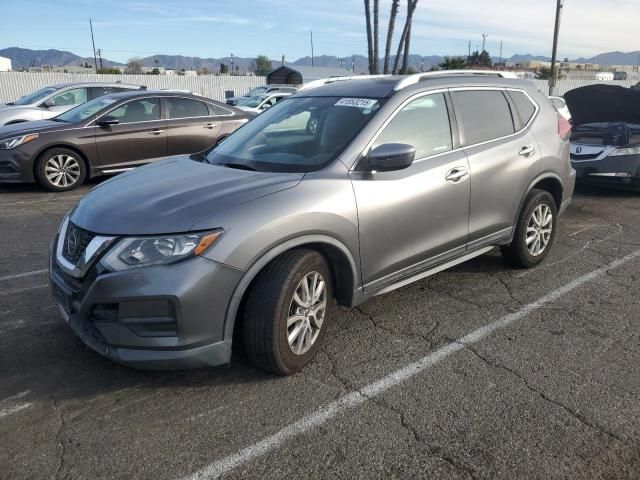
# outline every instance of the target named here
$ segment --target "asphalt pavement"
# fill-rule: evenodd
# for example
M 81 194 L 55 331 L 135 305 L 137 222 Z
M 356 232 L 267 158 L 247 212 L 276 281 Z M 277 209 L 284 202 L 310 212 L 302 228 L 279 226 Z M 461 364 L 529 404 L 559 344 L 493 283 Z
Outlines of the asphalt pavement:
M 238 353 L 229 367 L 176 372 L 145 372 L 122 367 L 98 356 L 77 340 L 59 315 L 47 285 L 47 249 L 63 215 L 92 185 L 63 194 L 44 193 L 35 186 L 0 186 L 0 477 L 4 479 L 107 479 L 284 478 L 381 478 L 547 478 L 602 479 L 640 478 L 640 195 L 580 188 L 560 224 L 554 248 L 544 264 L 532 270 L 511 269 L 495 252 L 369 301 L 357 309 L 338 308 L 318 358 L 298 375 L 282 379 L 255 369 Z

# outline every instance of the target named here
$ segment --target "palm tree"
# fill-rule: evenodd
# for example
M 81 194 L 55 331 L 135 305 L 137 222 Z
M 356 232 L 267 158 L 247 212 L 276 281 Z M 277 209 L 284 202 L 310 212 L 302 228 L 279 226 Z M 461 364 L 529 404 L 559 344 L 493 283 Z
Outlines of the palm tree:
M 373 0 L 373 48 L 372 71 L 369 72 L 372 74 L 379 74 L 379 48 L 378 41 L 379 33 L 378 35 L 379 25 L 378 19 L 379 17 L 379 0 Z
M 383 73 L 388 75 L 389 71 L 390 55 L 392 39 L 396 16 L 398 11 L 400 0 L 392 0 L 391 10 L 387 35 L 386 42 L 384 62 Z
M 402 34 L 399 42 L 396 56 L 393 69 L 393 74 L 397 74 L 400 60 L 404 48 L 404 54 L 402 70 L 406 70 L 408 59 L 408 51 L 409 43 L 407 39 L 410 35 L 410 30 L 413 14 L 419 0 L 408 0 L 407 7 L 407 16 Z
M 453 57 L 445 56 L 443 61 L 437 66 L 442 70 L 457 70 L 464 69 L 466 65 L 465 59 L 461 57 Z
M 371 74 L 373 67 L 373 47 L 372 36 L 371 19 L 370 4 L 370 0 L 364 0 L 365 13 L 366 23 L 367 39 L 368 49 L 368 55 L 369 71 Z

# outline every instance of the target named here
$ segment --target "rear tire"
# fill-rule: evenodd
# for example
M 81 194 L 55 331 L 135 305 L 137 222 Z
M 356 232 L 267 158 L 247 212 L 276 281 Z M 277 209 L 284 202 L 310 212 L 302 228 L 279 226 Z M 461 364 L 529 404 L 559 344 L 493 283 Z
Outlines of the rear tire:
M 299 249 L 284 253 L 261 271 L 256 278 L 248 294 L 244 311 L 243 340 L 245 350 L 251 362 L 261 369 L 281 375 L 290 375 L 299 371 L 315 356 L 326 334 L 332 303 L 333 286 L 329 268 L 324 258 L 315 250 Z M 305 297 L 305 291 L 312 293 Z M 303 282 L 307 284 L 306 291 Z
M 518 268 L 531 268 L 541 263 L 547 256 L 552 246 L 555 237 L 557 216 L 557 209 L 554 198 L 548 191 L 533 189 L 528 195 L 517 223 L 514 237 L 510 245 L 501 247 L 503 258 L 511 265 Z
M 38 183 L 44 188 L 51 191 L 58 192 L 71 190 L 76 188 L 83 183 L 86 177 L 86 167 L 84 161 L 78 153 L 69 149 L 60 147 L 47 150 L 41 154 L 38 158 L 35 170 L 35 176 Z

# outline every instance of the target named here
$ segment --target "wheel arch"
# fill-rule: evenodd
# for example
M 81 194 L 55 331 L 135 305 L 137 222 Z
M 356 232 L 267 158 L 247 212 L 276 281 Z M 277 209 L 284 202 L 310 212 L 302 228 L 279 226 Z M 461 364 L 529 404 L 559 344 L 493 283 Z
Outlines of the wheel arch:
M 540 175 L 532 181 L 522 197 L 517 212 L 516 216 L 513 222 L 514 227 L 513 231 L 515 232 L 515 225 L 517 225 L 518 220 L 524 207 L 525 201 L 531 191 L 536 188 L 544 190 L 550 193 L 553 197 L 556 203 L 556 207 L 559 211 L 561 207 L 564 191 L 564 189 L 561 178 L 556 174 L 551 172 L 547 172 Z
M 87 179 L 91 177 L 91 168 L 87 157 L 84 152 L 75 146 L 63 143 L 54 143 L 56 144 L 48 145 L 42 148 L 34 155 L 33 167 L 33 173 L 35 177 L 36 172 L 40 158 L 43 154 L 49 150 L 57 148 L 64 148 L 73 151 L 78 154 L 80 158 L 83 162 L 85 166 L 86 174 Z
M 332 273 L 335 289 L 334 295 L 340 305 L 353 305 L 355 291 L 358 283 L 358 272 L 354 258 L 348 248 L 340 241 L 331 236 L 323 235 L 306 235 L 292 239 L 273 247 L 258 259 L 245 273 L 234 291 L 228 306 L 225 318 L 225 323 L 223 331 L 225 340 L 232 340 L 240 307 L 254 279 L 263 268 L 284 253 L 294 249 L 305 248 L 316 250 L 325 257 Z

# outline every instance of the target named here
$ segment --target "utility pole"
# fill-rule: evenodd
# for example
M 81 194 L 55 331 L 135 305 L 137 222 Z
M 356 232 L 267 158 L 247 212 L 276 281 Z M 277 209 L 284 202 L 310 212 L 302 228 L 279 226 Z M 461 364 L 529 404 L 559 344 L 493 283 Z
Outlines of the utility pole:
M 313 33 L 314 32 L 310 31 L 310 37 L 311 55 L 311 66 L 314 66 L 314 50 L 313 37 Z
M 90 17 L 90 27 L 92 43 L 94 56 L 94 65 L 96 72 L 97 70 L 97 61 L 95 44 L 94 39 L 94 35 L 92 25 L 92 21 Z
M 500 48 L 499 63 L 502 63 L 503 51 L 503 41 L 500 41 Z
M 469 41 L 468 44 L 468 59 L 472 58 L 471 57 L 471 41 Z
M 97 51 L 100 67 L 101 71 L 103 68 L 103 63 L 101 55 L 101 49 L 99 48 L 98 47 Z
M 234 56 L 232 52 L 230 55 L 230 75 L 233 76 L 234 74 L 234 62 L 233 58 Z
M 352 58 L 352 72 L 356 73 L 355 72 L 355 55 L 353 55 Z
M 552 56 L 551 67 L 551 78 L 549 84 L 549 95 L 553 95 L 555 90 L 557 74 L 556 70 L 557 56 L 557 51 L 559 35 L 563 6 L 564 0 L 557 0 L 555 23 L 553 42 Z
M 489 35 L 484 33 L 482 35 L 483 40 L 482 43 L 482 52 L 479 53 L 483 54 L 481 53 L 485 51 L 485 46 L 486 40 Z

